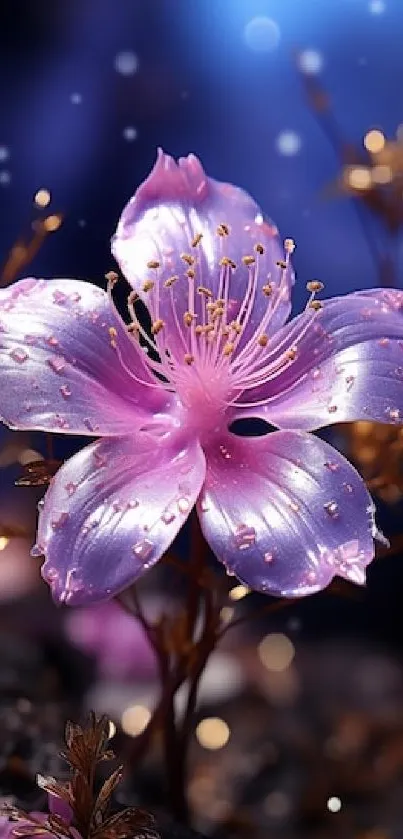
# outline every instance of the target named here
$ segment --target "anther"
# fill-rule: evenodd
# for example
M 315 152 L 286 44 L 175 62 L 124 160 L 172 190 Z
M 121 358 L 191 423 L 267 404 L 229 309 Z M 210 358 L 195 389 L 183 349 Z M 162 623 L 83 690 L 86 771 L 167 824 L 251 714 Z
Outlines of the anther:
M 186 311 L 183 316 L 183 320 L 185 325 L 189 327 L 192 323 L 193 321 L 196 317 L 196 315 L 188 311 Z
M 255 257 L 254 257 L 251 255 L 246 255 L 242 257 L 242 262 L 246 265 L 251 265 L 255 263 Z
M 191 268 L 189 268 L 186 272 L 186 276 L 190 279 L 194 279 L 196 274 L 195 275 L 195 270 Z
M 309 292 L 317 292 L 321 291 L 325 287 L 323 283 L 317 280 L 314 280 L 307 283 L 306 287 Z
M 105 274 L 105 278 L 109 284 L 110 283 L 113 287 L 117 282 L 119 278 L 119 277 L 117 273 L 113 271 L 110 271 Z
M 241 334 L 242 330 L 242 326 L 236 321 L 232 321 L 230 325 L 231 329 L 237 334 Z
M 230 233 L 230 229 L 228 225 L 224 223 L 220 223 L 222 224 L 219 224 L 216 231 L 218 236 L 224 237 L 229 235 Z
M 236 267 L 236 263 L 233 260 L 228 257 L 222 257 L 219 262 L 219 265 L 222 267 L 228 266 L 235 270 L 237 266 Z
M 158 269 L 160 266 L 160 262 L 156 260 L 152 260 L 148 262 L 147 263 L 147 268 L 152 269 Z
M 321 301 L 317 300 L 313 300 L 308 303 L 308 307 L 314 310 L 314 311 L 318 311 L 323 308 L 323 304 Z
M 167 288 L 172 286 L 179 278 L 177 275 L 173 275 L 164 281 L 164 287 L 166 287 Z
M 262 287 L 262 290 L 264 294 L 264 295 L 269 297 L 272 294 L 273 288 L 271 284 L 267 284 Z
M 289 254 L 292 254 L 295 250 L 296 245 L 295 244 L 294 240 L 290 238 L 286 238 L 284 242 L 284 247 L 285 251 Z
M 128 304 L 130 305 L 136 302 L 139 298 L 139 296 L 137 292 L 135 291 L 131 291 L 128 297 Z
M 202 238 L 203 238 L 203 234 L 201 233 L 199 233 L 195 235 L 191 243 L 191 247 L 196 248 L 199 244 Z
M 142 286 L 142 290 L 145 292 L 147 292 L 153 289 L 155 284 L 153 280 L 149 279 L 145 281 Z
M 224 345 L 223 350 L 223 355 L 227 357 L 229 357 L 233 352 L 235 347 L 233 343 L 232 342 L 228 342 Z
M 180 257 L 182 260 L 190 266 L 194 264 L 195 262 L 195 258 L 191 255 L 186 253 L 182 253 Z
M 259 254 L 262 255 L 265 253 L 265 250 L 262 244 L 258 243 L 254 246 L 254 250 Z
M 195 331 L 196 335 L 200 336 L 203 332 L 203 327 L 201 325 L 197 325 L 195 329 Z
M 187 365 L 191 365 L 194 361 L 194 357 L 193 355 L 188 353 L 189 354 L 185 354 L 184 359 L 184 360 Z
M 203 286 L 198 286 L 197 288 L 197 292 L 200 294 L 210 298 L 214 297 L 213 296 L 212 292 L 207 288 Z
M 268 343 L 268 337 L 266 334 L 262 334 L 258 339 L 258 344 L 262 347 L 266 347 Z
M 156 335 L 163 329 L 164 325 L 164 321 L 160 318 L 153 322 L 151 329 L 151 334 Z
M 297 349 L 295 348 L 291 348 L 287 351 L 286 355 L 289 360 L 294 360 L 297 356 Z
M 117 331 L 115 327 L 109 327 L 108 331 L 110 338 L 110 343 L 112 347 L 112 348 L 116 348 L 117 344 L 116 345 Z
M 216 307 L 212 315 L 212 320 L 216 320 L 218 318 L 223 316 L 224 314 L 224 308 L 222 307 Z
M 140 330 L 138 323 L 132 322 L 127 326 L 127 329 L 130 334 L 131 333 L 138 334 Z
M 277 262 L 276 260 L 276 265 L 283 269 L 286 269 L 287 267 L 287 263 L 283 260 L 278 260 Z

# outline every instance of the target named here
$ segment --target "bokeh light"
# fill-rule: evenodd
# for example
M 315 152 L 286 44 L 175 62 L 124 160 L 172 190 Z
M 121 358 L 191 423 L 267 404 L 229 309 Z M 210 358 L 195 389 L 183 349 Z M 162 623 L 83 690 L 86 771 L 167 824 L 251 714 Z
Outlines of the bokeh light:
M 127 50 L 118 53 L 115 58 L 114 63 L 114 67 L 117 72 L 124 76 L 129 76 L 133 75 L 137 72 L 139 64 L 138 58 L 136 54 L 132 51 Z
M 372 184 L 372 180 L 371 171 L 368 167 L 359 166 L 355 167 L 351 167 L 348 171 L 347 174 L 347 180 L 348 184 L 352 189 L 359 190 L 365 190 L 370 188 Z
M 332 796 L 328 799 L 327 803 L 327 807 L 330 812 L 335 813 L 339 812 L 341 810 L 342 804 L 340 799 L 336 796 Z
M 379 153 L 385 146 L 385 137 L 382 131 L 375 129 L 373 129 L 366 134 L 364 138 L 364 144 L 367 150 L 372 153 L 375 154 Z
M 136 128 L 132 126 L 128 126 L 123 129 L 123 136 L 126 141 L 131 142 L 137 139 L 138 135 L 138 132 Z
M 237 601 L 243 598 L 250 593 L 250 589 L 246 586 L 242 584 L 233 587 L 229 593 L 230 600 Z
M 371 14 L 375 15 L 379 15 L 384 13 L 386 9 L 386 5 L 384 1 L 385 0 L 371 0 L 369 4 L 369 10 Z
M 271 52 L 275 50 L 279 44 L 281 36 L 280 30 L 278 24 L 271 18 L 263 16 L 257 16 L 248 22 L 244 30 L 244 38 L 247 45 L 253 52 Z
M 4 145 L 0 145 L 0 162 L 4 162 L 9 159 L 10 155 L 9 149 L 5 146 Z
M 9 543 L 9 538 L 8 538 L 4 536 L 0 536 L 0 551 L 6 550 L 5 549 Z
M 216 717 L 210 717 L 202 720 L 198 725 L 196 729 L 196 736 L 201 746 L 206 749 L 211 750 L 218 750 L 222 748 L 228 743 L 230 736 L 230 730 L 228 725 L 223 719 Z
M 302 143 L 300 135 L 296 132 L 292 130 L 285 130 L 278 135 L 276 141 L 276 149 L 281 155 L 288 156 L 295 156 L 300 150 Z
M 393 172 L 391 167 L 387 165 L 380 165 L 374 166 L 371 172 L 371 176 L 373 184 L 386 184 L 391 182 L 393 178 Z
M 323 55 L 318 50 L 308 49 L 301 52 L 298 57 L 298 65 L 300 70 L 307 75 L 316 75 L 322 71 L 324 62 Z
M 121 719 L 121 726 L 123 731 L 130 736 L 134 737 L 140 735 L 146 728 L 151 718 L 151 712 L 146 706 L 138 705 L 134 705 L 124 709 Z
M 45 219 L 43 223 L 44 227 L 47 232 L 55 232 L 60 228 L 62 221 L 61 217 L 57 215 L 50 215 Z
M 73 92 L 70 96 L 70 100 L 72 104 L 77 105 L 82 103 L 82 95 L 78 92 Z
M 42 188 L 42 189 L 38 190 L 34 197 L 34 201 L 37 206 L 41 208 L 47 207 L 51 200 L 51 196 L 50 192 L 46 189 Z
M 258 649 L 259 658 L 266 668 L 274 672 L 281 672 L 287 669 L 290 665 L 295 655 L 295 649 L 290 639 L 285 635 L 281 633 L 269 633 L 260 643 Z
M 8 186 L 11 182 L 12 178 L 11 173 L 7 170 L 3 170 L 1 171 L 0 172 L 0 185 L 4 186 Z

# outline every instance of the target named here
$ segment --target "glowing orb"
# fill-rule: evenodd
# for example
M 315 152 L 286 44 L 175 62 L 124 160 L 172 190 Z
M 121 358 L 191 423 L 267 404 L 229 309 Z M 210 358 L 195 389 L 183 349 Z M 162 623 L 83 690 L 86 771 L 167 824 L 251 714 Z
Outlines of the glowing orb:
M 291 130 L 282 131 L 277 137 L 276 142 L 277 151 L 282 155 L 287 156 L 295 156 L 300 150 L 302 143 L 300 136 L 297 132 Z
M 255 52 L 270 52 L 276 49 L 280 41 L 281 35 L 280 30 L 276 22 L 271 18 L 263 16 L 257 16 L 248 22 L 244 30 L 244 38 L 248 47 Z
M 137 55 L 131 51 L 122 51 L 116 55 L 114 62 L 114 66 L 116 71 L 122 75 L 127 76 L 133 75 L 136 73 L 139 64 Z

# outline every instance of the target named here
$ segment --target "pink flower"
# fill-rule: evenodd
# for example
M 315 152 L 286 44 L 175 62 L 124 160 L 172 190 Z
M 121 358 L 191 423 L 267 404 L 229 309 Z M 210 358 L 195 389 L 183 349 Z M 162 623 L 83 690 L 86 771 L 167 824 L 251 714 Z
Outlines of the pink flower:
M 294 279 L 289 260 L 294 244 L 288 239 L 283 253 L 275 226 L 264 219 L 254 201 L 240 189 L 208 179 L 194 155 L 177 162 L 160 152 L 155 168 L 125 208 L 113 242 L 113 252 L 137 295 L 146 303 L 151 319 L 151 338 L 137 322 L 131 296 L 132 329 L 127 329 L 106 293 L 83 281 L 26 279 L 0 293 L 2 375 L 0 414 L 12 428 L 38 429 L 99 437 L 62 466 L 47 492 L 39 518 L 37 554 L 45 553 L 43 572 L 56 600 L 76 605 L 108 599 L 135 581 L 163 555 L 196 503 L 205 539 L 229 571 L 256 590 L 287 596 L 306 595 L 325 587 L 336 574 L 361 584 L 373 555 L 374 514 L 372 501 L 359 475 L 337 451 L 307 432 L 331 423 L 361 418 L 397 423 L 403 410 L 403 292 L 378 289 L 327 300 L 317 308 L 314 284 L 306 310 L 288 324 L 290 293 Z M 231 422 L 243 417 L 262 417 L 281 430 L 258 438 L 242 438 L 230 432 Z

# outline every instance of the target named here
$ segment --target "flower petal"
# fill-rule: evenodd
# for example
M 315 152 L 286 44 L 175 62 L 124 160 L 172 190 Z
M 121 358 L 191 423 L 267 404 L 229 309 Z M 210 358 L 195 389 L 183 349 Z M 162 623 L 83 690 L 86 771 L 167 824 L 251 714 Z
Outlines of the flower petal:
M 285 326 L 276 337 L 271 361 L 274 366 L 291 347 L 296 347 L 296 356 L 262 384 L 244 391 L 237 405 L 236 417 L 254 416 L 263 418 L 280 428 L 299 429 L 315 429 L 332 423 L 363 419 L 385 422 L 403 422 L 403 292 L 398 290 L 374 289 L 324 301 L 323 309 L 314 314 L 310 311 L 302 314 Z
M 244 438 L 229 434 L 207 452 L 207 476 L 198 504 L 198 509 L 202 530 L 213 551 L 231 573 L 255 590 L 277 595 L 296 597 L 312 593 L 326 587 L 335 574 L 357 582 L 365 582 L 365 566 L 373 559 L 373 536 L 375 532 L 372 501 L 363 481 L 350 464 L 331 446 L 306 433 L 282 431 L 257 438 Z
M 72 280 L 37 280 L 28 278 L 0 291 L 0 349 L 2 384 L 0 399 L 0 416 L 10 427 L 93 435 L 123 434 L 138 428 L 155 413 L 168 409 L 166 393 L 156 388 L 140 384 L 133 376 L 151 382 L 150 375 L 144 369 L 140 354 L 135 348 L 104 291 L 88 283 Z M 120 362 L 116 347 L 124 358 L 127 370 Z
M 273 312 L 268 330 L 272 333 L 284 323 L 290 312 L 290 292 L 294 277 L 290 267 L 285 273 L 279 289 L 280 268 L 276 263 L 284 257 L 277 230 L 272 222 L 265 221 L 258 206 L 246 192 L 239 188 L 207 178 L 200 162 L 193 154 L 177 161 L 160 151 L 157 161 L 151 173 L 124 209 L 112 245 L 112 251 L 126 277 L 148 306 L 154 319 L 161 318 L 165 323 L 170 349 L 184 349 L 180 333 L 185 311 L 194 311 L 202 323 L 202 302 L 196 293 L 196 304 L 189 298 L 191 285 L 207 287 L 215 299 L 223 296 L 220 282 L 222 257 L 229 257 L 237 266 L 231 275 L 228 309 L 228 321 L 237 318 L 241 303 L 247 291 L 249 278 L 254 269 L 243 264 L 241 257 L 251 255 L 257 258 L 258 272 L 255 300 L 239 348 L 258 326 L 269 306 Z M 262 293 L 262 287 L 270 282 L 273 288 L 270 299 Z M 218 235 L 217 230 L 221 224 L 229 227 L 229 236 Z M 168 288 L 163 285 L 171 276 L 178 276 L 178 280 Z M 197 273 L 193 282 L 185 273 L 190 267 Z M 261 244 L 266 252 L 258 255 L 254 250 L 255 244 Z M 181 255 L 197 259 L 193 267 Z M 144 292 L 144 283 L 149 280 L 154 287 Z M 146 267 L 158 264 L 158 268 Z M 201 234 L 198 244 L 195 239 Z M 174 309 L 178 319 L 176 323 Z
M 46 494 L 38 525 L 38 543 L 33 550 L 35 554 L 43 553 L 46 558 L 42 571 L 44 579 L 51 585 L 54 600 L 73 605 L 79 605 L 108 599 L 131 584 L 158 560 L 169 546 L 186 519 L 199 493 L 205 474 L 205 458 L 197 441 L 187 441 L 167 433 L 157 441 L 145 433 L 133 437 L 102 439 L 86 447 L 62 466 Z

